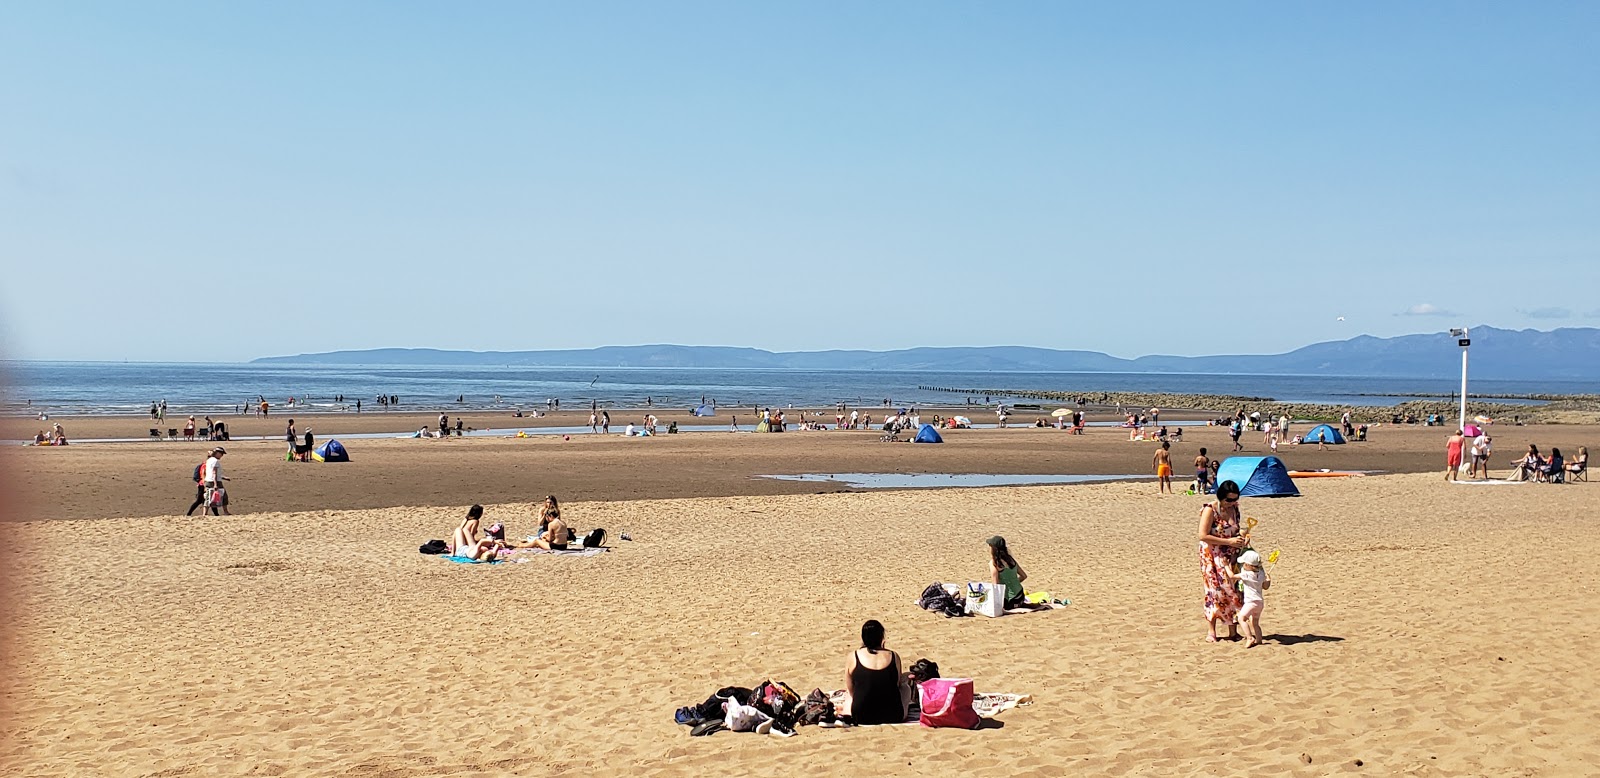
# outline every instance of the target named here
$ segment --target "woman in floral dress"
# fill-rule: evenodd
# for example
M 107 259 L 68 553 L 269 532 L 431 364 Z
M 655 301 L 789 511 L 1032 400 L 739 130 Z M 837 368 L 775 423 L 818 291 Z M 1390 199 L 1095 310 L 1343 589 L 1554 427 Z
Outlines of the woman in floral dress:
M 1220 621 L 1228 626 L 1227 640 L 1238 640 L 1236 617 L 1242 603 L 1241 593 L 1228 581 L 1227 573 L 1241 549 L 1248 545 L 1248 539 L 1240 535 L 1240 487 L 1230 479 L 1219 484 L 1215 493 L 1219 502 L 1205 505 L 1201 513 L 1199 531 L 1199 549 L 1205 594 L 1204 610 L 1208 625 L 1207 642 L 1218 642 L 1217 627 Z

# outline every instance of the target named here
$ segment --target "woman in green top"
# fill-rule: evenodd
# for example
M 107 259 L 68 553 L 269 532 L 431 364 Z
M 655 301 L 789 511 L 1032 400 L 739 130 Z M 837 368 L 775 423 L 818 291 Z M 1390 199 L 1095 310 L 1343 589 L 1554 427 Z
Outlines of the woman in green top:
M 1006 587 L 1003 607 L 1009 609 L 1026 606 L 1025 595 L 1022 584 L 1027 578 L 1027 574 L 1016 561 L 1009 551 L 1004 538 L 998 535 L 988 538 L 986 542 L 990 549 L 990 562 L 992 581 L 996 586 L 1002 585 Z

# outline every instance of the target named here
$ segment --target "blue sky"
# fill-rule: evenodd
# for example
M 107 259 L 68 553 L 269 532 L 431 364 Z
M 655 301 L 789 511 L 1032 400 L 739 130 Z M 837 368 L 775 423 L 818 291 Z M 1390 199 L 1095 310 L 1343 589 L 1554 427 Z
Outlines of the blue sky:
M 1364 333 L 1383 336 L 1479 324 L 1516 328 L 1600 325 L 1600 3 L 1142 4 L 1132 9 L 1065 3 L 474 3 L 16 4 L 0 27 L 0 350 L 18 358 L 230 361 L 309 351 L 396 346 L 507 350 L 670 342 L 790 350 L 1013 344 L 1137 354 L 1269 353 Z

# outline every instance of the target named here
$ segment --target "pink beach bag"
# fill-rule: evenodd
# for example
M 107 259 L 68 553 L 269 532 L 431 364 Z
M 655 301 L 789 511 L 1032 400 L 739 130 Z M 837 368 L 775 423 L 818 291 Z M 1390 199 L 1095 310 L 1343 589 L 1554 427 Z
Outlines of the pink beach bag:
M 974 729 L 979 726 L 980 718 L 974 708 L 974 684 L 972 679 L 949 679 L 939 678 L 922 682 L 919 686 L 921 712 L 920 722 L 923 726 Z

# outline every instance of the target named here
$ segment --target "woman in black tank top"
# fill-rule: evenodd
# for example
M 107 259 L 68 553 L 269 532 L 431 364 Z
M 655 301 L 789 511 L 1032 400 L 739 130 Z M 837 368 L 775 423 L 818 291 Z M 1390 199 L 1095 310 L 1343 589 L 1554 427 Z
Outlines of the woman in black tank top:
M 884 628 L 877 620 L 869 620 L 862 626 L 862 639 L 863 647 L 852 653 L 847 670 L 846 688 L 850 696 L 850 714 L 855 725 L 871 725 L 901 723 L 906 720 L 909 697 L 909 687 L 902 674 L 900 659 L 896 653 L 883 648 Z

